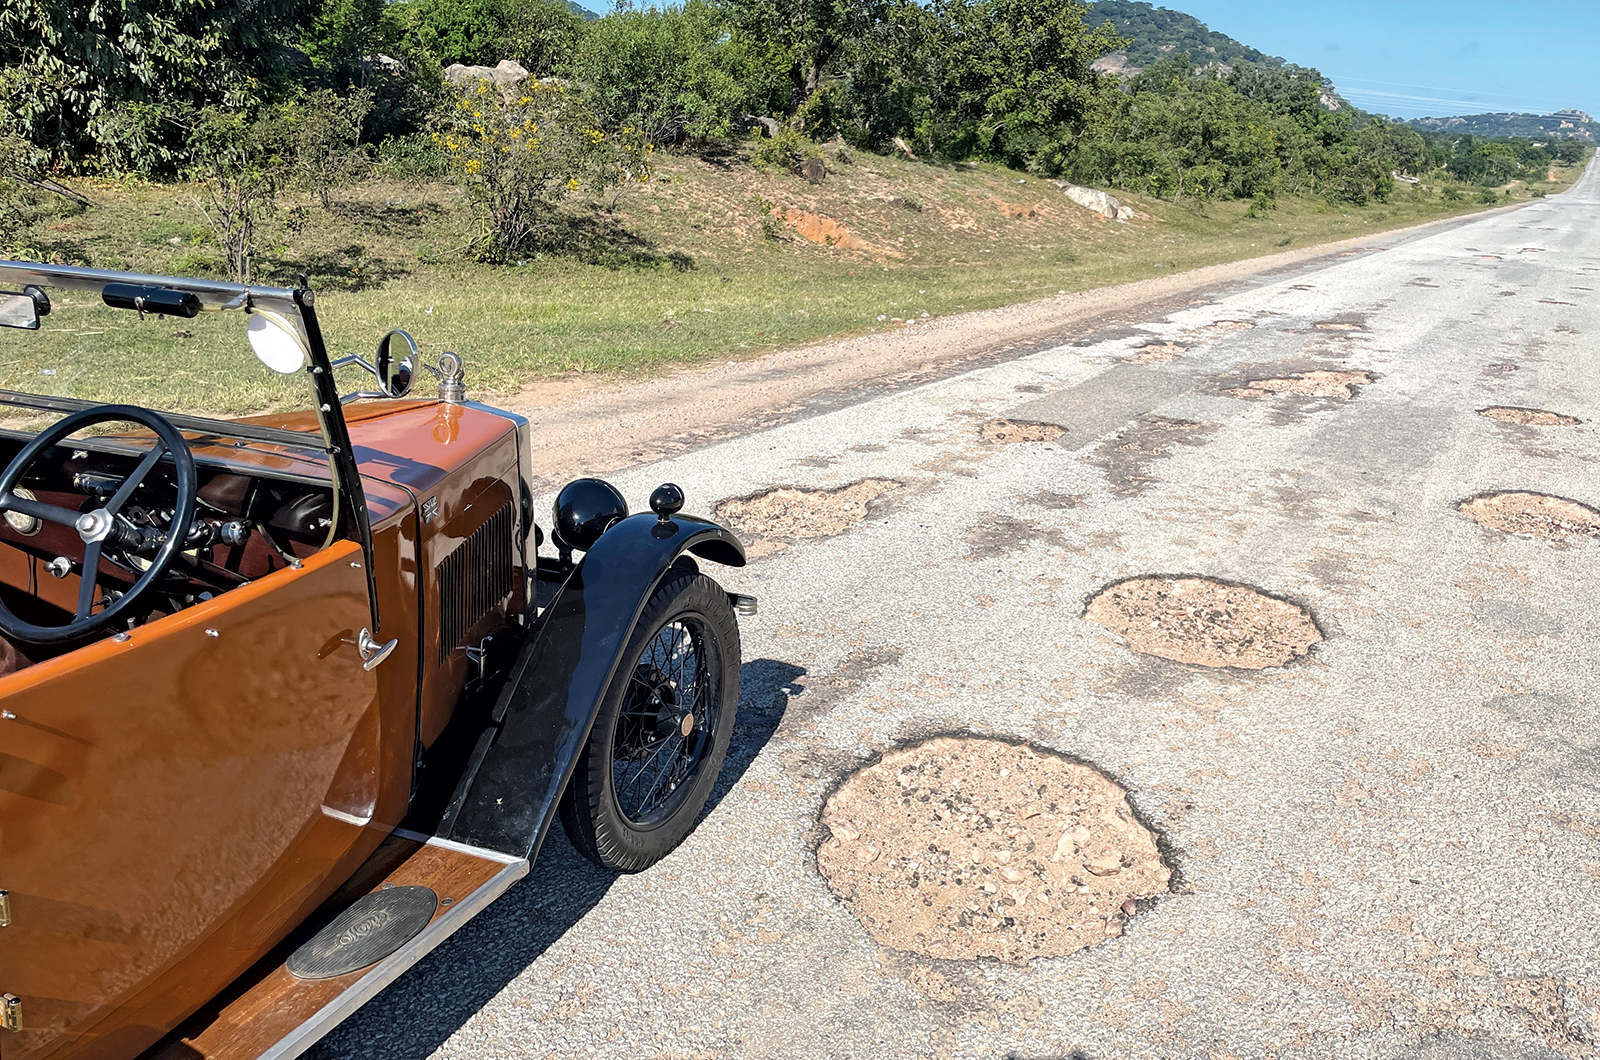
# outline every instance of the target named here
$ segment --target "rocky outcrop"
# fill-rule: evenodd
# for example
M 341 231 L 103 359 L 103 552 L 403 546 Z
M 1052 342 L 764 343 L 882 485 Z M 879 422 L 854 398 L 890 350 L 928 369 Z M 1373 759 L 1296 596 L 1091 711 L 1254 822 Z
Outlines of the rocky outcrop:
M 1106 192 L 1065 182 L 1055 183 L 1071 201 L 1108 219 L 1126 223 L 1134 217 L 1134 209 L 1120 203 L 1117 199 Z

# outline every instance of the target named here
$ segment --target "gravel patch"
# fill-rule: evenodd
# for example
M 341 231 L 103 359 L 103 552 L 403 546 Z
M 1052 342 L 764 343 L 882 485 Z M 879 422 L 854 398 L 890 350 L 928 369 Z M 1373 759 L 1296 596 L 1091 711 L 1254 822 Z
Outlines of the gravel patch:
M 1134 816 L 1123 789 L 1095 769 L 1051 752 L 992 739 L 943 737 L 891 753 L 847 778 L 822 808 L 822 822 L 831 833 L 816 854 L 821 874 L 878 943 L 932 957 L 954 959 L 991 958 L 1020 965 L 1034 958 L 1069 954 L 1120 935 L 1141 901 L 1166 893 L 1172 873 L 1159 852 L 1154 834 Z
M 889 479 L 865 479 L 842 487 L 812 490 L 790 487 L 774 488 L 747 498 L 734 498 L 718 503 L 716 516 L 747 539 L 747 553 L 753 556 L 772 554 L 797 541 L 835 536 L 868 517 L 872 501 L 902 484 Z
M 1065 435 L 1065 429 L 1056 424 L 1002 419 L 993 419 L 984 423 L 980 429 L 980 435 L 987 441 L 1002 443 L 1053 442 Z
M 1459 510 L 1481 525 L 1518 535 L 1558 540 L 1575 537 L 1600 537 L 1600 510 L 1570 499 L 1523 491 L 1511 491 L 1475 497 L 1458 505 Z
M 1256 669 L 1280 666 L 1305 653 L 1324 638 L 1306 609 L 1246 586 L 1234 585 L 1198 576 L 1157 576 L 1128 579 L 1108 586 L 1092 598 L 1083 616 L 1125 639 L 1133 651 L 1206 667 Z
M 1306 396 L 1335 398 L 1341 400 L 1351 400 L 1356 394 L 1355 388 L 1371 384 L 1375 379 L 1369 371 L 1342 371 L 1314 370 L 1287 377 L 1252 380 L 1244 387 L 1228 389 L 1224 393 L 1237 398 L 1254 399 L 1280 393 L 1292 393 Z
M 1139 349 L 1128 361 L 1132 363 L 1145 364 L 1172 361 L 1179 355 L 1187 351 L 1187 347 L 1171 342 L 1147 345 Z
M 1579 425 L 1582 421 L 1576 418 L 1546 410 L 1518 407 L 1499 406 L 1491 406 L 1477 411 L 1479 415 L 1497 421 L 1522 425 L 1551 426 L 1570 426 Z

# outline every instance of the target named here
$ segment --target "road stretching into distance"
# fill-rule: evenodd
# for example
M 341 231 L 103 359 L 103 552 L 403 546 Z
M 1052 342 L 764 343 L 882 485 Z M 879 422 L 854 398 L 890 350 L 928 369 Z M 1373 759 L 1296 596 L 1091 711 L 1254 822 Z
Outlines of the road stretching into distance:
M 899 483 L 843 533 L 792 543 L 718 579 L 761 598 L 761 614 L 742 620 L 745 663 L 739 725 L 713 808 L 684 846 L 647 874 L 612 878 L 579 859 L 556 827 L 530 877 L 331 1035 L 310 1055 L 332 1057 L 1154 1057 L 1582 1057 L 1600 1048 L 1600 537 L 1542 540 L 1479 526 L 1456 505 L 1490 491 L 1527 491 L 1600 503 L 1600 170 L 1596 165 L 1565 195 L 1226 285 L 1148 320 L 701 448 L 613 476 L 636 505 L 662 480 L 683 485 L 691 513 L 777 486 L 830 490 L 868 478 Z M 1098 946 L 1024 965 L 938 960 L 879 946 L 818 873 L 819 811 L 840 780 L 891 748 L 952 731 L 1027 741 L 1093 765 L 1128 789 L 1133 810 L 1162 836 L 1174 887 Z M 1183 572 L 1248 585 L 1306 606 L 1326 638 L 1301 659 L 1261 671 L 1205 668 L 1141 654 L 1082 616 L 1088 598 L 1118 578 Z M 1240 397 L 1227 391 L 1319 370 L 1370 373 L 1349 400 L 1284 393 Z M 979 433 L 994 418 L 1059 424 L 1059 440 L 1002 445 Z M 1547 409 L 1583 420 L 1578 426 L 1522 426 L 1482 417 L 1487 405 Z

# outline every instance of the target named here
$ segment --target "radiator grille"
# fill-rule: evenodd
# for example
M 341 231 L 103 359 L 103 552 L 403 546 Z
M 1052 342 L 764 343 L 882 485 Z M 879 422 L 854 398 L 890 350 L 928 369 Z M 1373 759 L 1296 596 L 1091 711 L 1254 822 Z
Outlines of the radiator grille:
M 463 646 L 463 639 L 471 628 L 509 595 L 512 589 L 512 507 L 508 503 L 483 523 L 436 568 L 440 616 L 439 665 L 443 665 L 457 649 Z

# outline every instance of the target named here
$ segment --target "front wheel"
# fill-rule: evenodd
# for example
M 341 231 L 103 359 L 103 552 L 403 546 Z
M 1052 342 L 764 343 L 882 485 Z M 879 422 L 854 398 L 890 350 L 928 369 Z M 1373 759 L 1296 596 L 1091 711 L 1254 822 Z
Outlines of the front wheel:
M 725 592 L 711 578 L 685 566 L 672 569 L 645 605 L 560 804 L 562 823 L 575 848 L 605 869 L 627 873 L 645 870 L 677 846 L 692 831 L 716 781 L 728 747 L 738 701 L 741 650 L 736 619 Z

